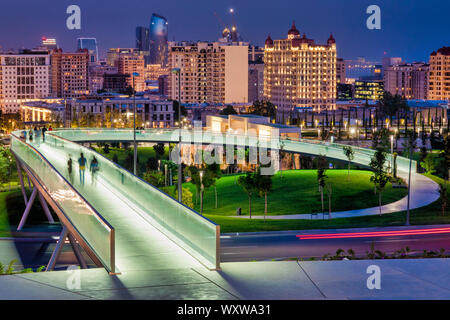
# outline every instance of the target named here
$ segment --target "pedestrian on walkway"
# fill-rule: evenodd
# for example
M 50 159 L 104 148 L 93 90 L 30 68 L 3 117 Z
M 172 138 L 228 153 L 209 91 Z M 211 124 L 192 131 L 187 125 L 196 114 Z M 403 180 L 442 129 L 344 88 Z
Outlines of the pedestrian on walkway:
M 42 134 L 42 139 L 44 143 L 45 141 L 45 134 L 47 130 L 47 129 L 44 125 L 44 128 L 43 126 L 41 130 Z
M 51 125 L 50 124 L 48 131 L 53 131 L 53 129 Z
M 73 184 L 74 181 L 73 176 L 73 162 L 70 154 L 69 157 L 69 159 L 67 163 L 68 174 L 70 183 Z
M 99 165 L 98 161 L 95 156 L 94 156 L 92 160 L 91 161 L 90 167 L 91 175 L 91 181 L 92 185 L 96 185 L 97 179 L 97 173 L 99 170 Z
M 83 153 L 80 153 L 80 157 L 78 160 L 79 166 L 80 184 L 83 185 L 84 185 L 85 181 L 85 175 L 86 161 L 86 157 L 85 159 Z
M 30 127 L 29 134 L 29 141 L 32 142 L 33 140 L 33 131 Z

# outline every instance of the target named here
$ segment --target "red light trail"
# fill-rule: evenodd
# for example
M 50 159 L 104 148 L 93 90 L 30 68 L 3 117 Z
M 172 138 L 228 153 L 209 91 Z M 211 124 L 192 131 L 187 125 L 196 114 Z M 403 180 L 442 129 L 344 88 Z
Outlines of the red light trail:
M 318 234 L 296 235 L 297 238 L 301 240 L 326 239 L 352 238 L 359 238 L 378 237 L 401 236 L 420 235 L 437 234 L 441 234 L 450 233 L 450 226 L 445 228 L 418 229 L 408 230 L 389 231 L 367 232 L 346 233 L 324 234 Z

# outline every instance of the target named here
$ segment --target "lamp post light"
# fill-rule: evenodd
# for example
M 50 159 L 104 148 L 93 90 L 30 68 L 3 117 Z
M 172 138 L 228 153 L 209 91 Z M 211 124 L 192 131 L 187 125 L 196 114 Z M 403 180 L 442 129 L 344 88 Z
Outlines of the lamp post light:
M 139 73 L 135 72 L 132 73 L 133 79 L 133 104 L 134 108 L 133 117 L 133 132 L 134 152 L 134 161 L 133 172 L 135 176 L 137 173 L 137 152 L 136 133 L 136 109 L 135 90 L 135 77 L 139 76 Z
M 392 174 L 393 171 L 393 149 L 394 135 L 390 135 L 391 149 L 391 168 L 390 170 Z
M 201 207 L 200 210 L 200 214 L 203 214 L 203 188 L 204 190 L 203 183 L 203 171 L 201 171 L 199 172 L 201 185 L 200 196 L 200 203 Z
M 179 68 L 173 68 L 171 72 L 178 75 L 178 113 L 179 135 L 179 139 L 178 143 L 179 149 L 179 155 L 178 174 L 178 201 L 182 203 L 182 171 L 181 150 L 181 130 L 182 126 L 181 115 L 181 69 Z

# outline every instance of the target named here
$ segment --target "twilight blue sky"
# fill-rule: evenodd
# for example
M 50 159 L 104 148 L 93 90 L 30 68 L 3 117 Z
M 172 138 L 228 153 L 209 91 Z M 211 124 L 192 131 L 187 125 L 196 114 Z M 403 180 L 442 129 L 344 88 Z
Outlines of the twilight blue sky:
M 325 42 L 331 31 L 337 40 L 338 55 L 346 59 L 353 59 L 359 56 L 363 56 L 371 60 L 380 60 L 385 50 L 389 56 L 400 56 L 409 61 L 428 60 L 429 53 L 443 46 L 450 46 L 450 24 L 449 19 L 450 1 L 445 0 L 260 0 L 80 0 L 15 0 L 2 3 L 0 14 L 0 45 L 3 49 L 16 48 L 31 48 L 37 46 L 42 36 L 56 37 L 59 45 L 66 51 L 75 50 L 76 38 L 82 36 L 97 37 L 100 53 L 104 54 L 108 47 L 134 47 L 134 28 L 139 25 L 148 26 L 151 14 L 155 12 L 165 16 L 169 22 L 169 40 L 216 40 L 222 28 L 214 13 L 218 14 L 225 23 L 232 24 L 228 9 L 234 7 L 238 28 L 245 41 L 262 45 L 269 32 L 274 39 L 285 37 L 293 19 L 302 34 L 306 32 L 307 36 L 319 42 Z M 66 29 L 66 7 L 72 4 L 80 5 L 82 13 L 82 29 L 74 31 Z M 382 30 L 367 30 L 366 25 L 366 8 L 372 4 L 380 5 L 382 15 Z

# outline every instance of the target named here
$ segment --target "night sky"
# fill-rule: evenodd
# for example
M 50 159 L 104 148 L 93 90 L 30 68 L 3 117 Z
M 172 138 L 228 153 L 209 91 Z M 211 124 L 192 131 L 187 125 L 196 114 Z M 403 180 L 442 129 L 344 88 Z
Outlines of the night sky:
M 427 61 L 429 54 L 443 46 L 450 46 L 450 24 L 449 19 L 450 1 L 446 0 L 262 0 L 232 0 L 226 1 L 216 0 L 76 0 L 17 0 L 13 1 L 2 1 L 0 12 L 0 46 L 4 49 L 34 48 L 38 45 L 42 36 L 57 38 L 58 44 L 66 51 L 74 50 L 76 46 L 76 37 L 97 37 L 101 56 L 111 47 L 135 47 L 135 27 L 139 25 L 148 26 L 151 15 L 154 12 L 166 17 L 169 22 L 169 40 L 217 40 L 223 27 L 214 15 L 215 11 L 226 24 L 231 24 L 231 17 L 228 10 L 234 7 L 238 29 L 244 40 L 257 45 L 262 45 L 268 33 L 275 39 L 285 38 L 293 19 L 300 31 L 320 43 L 324 43 L 332 31 L 337 42 L 338 56 L 347 59 L 354 59 L 362 55 L 370 60 L 380 61 L 385 51 L 390 56 L 399 56 L 409 61 Z M 73 31 L 66 28 L 66 7 L 72 4 L 80 5 L 82 13 L 82 29 Z M 381 6 L 382 30 L 367 30 L 366 25 L 366 8 L 372 4 Z

